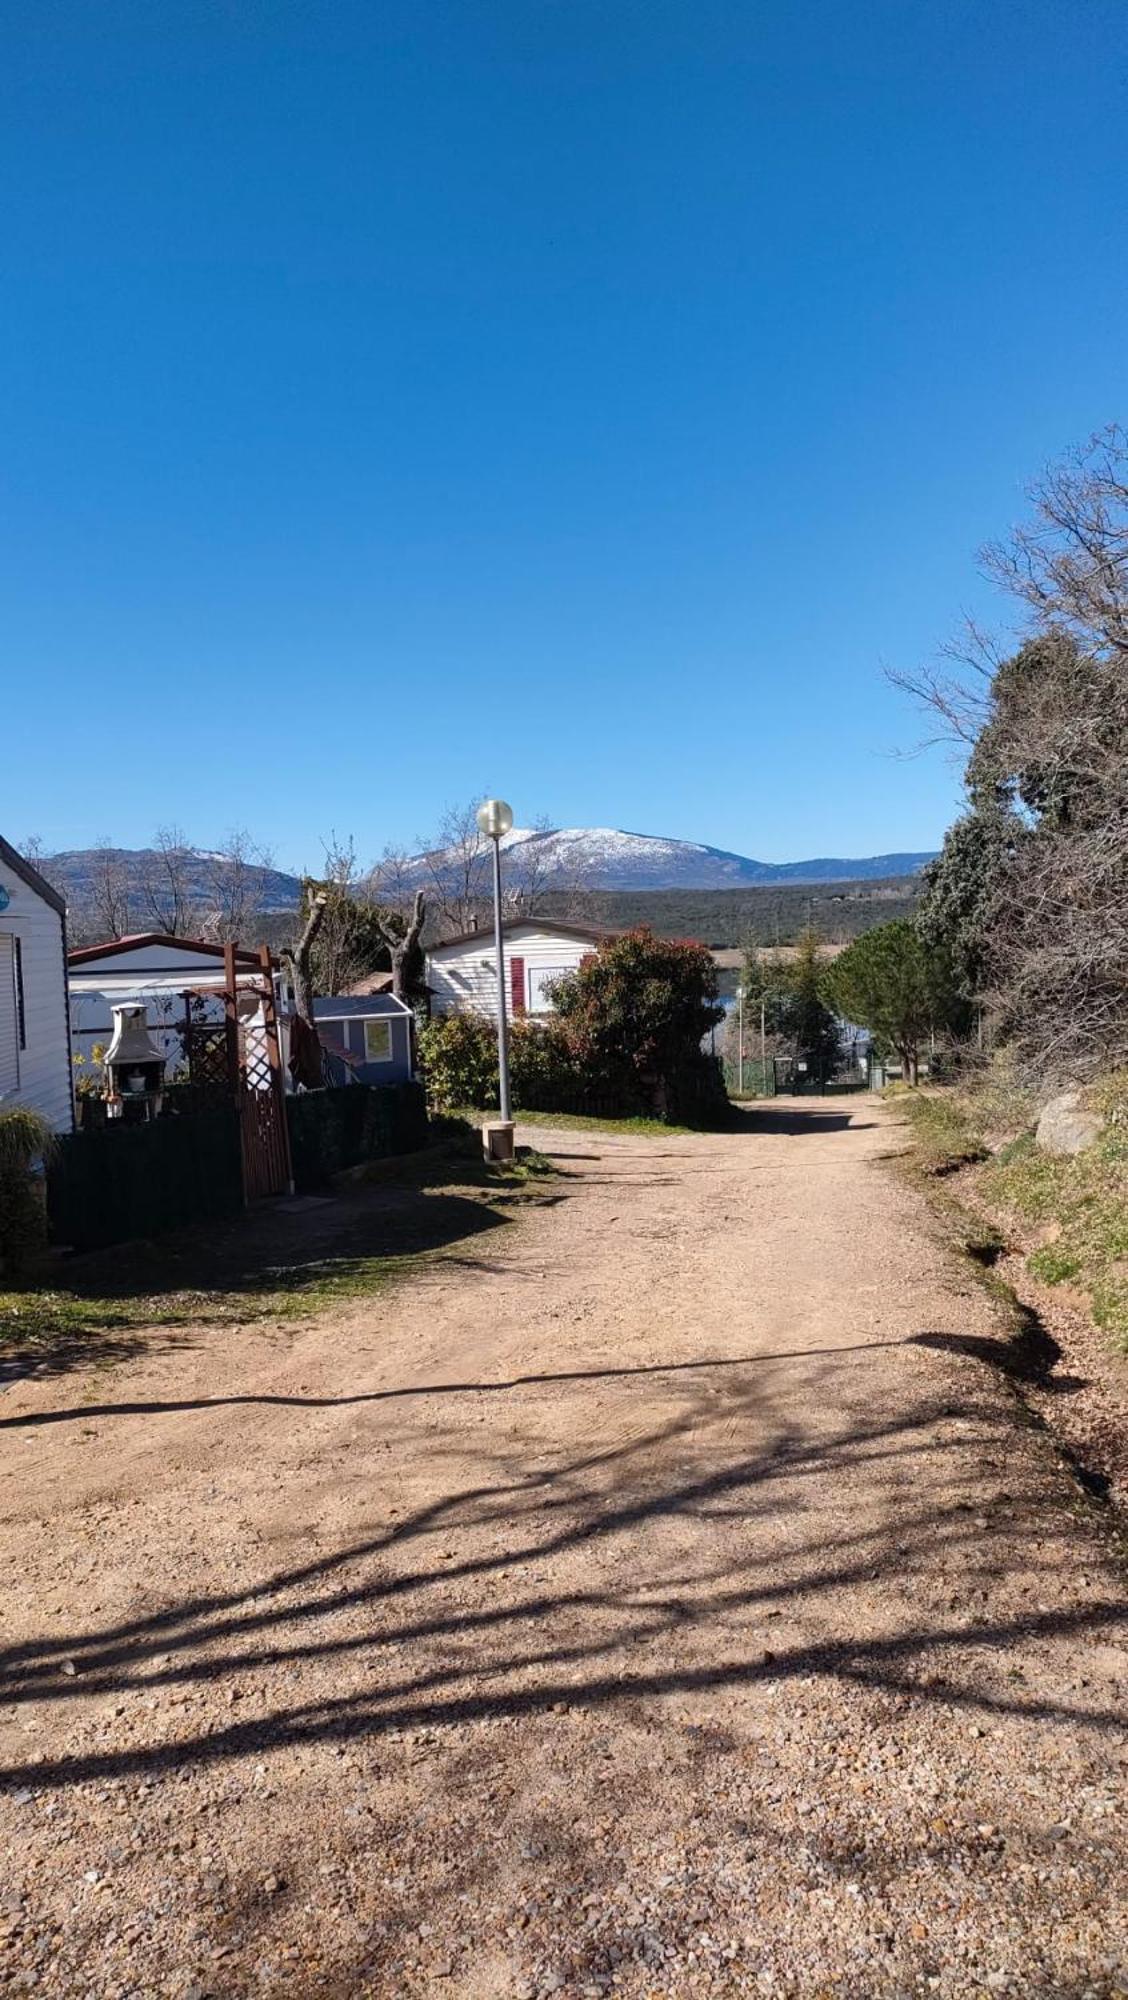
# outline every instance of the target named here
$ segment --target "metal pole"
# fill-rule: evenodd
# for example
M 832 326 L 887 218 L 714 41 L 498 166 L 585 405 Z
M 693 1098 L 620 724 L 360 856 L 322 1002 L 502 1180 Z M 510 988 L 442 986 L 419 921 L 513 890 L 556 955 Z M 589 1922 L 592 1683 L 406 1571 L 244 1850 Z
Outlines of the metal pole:
M 762 994 L 760 1007 L 761 1053 L 761 1093 L 767 1096 L 766 1049 L 766 997 Z
M 744 1093 L 744 989 L 742 983 L 738 988 L 738 1095 L 743 1097 Z
M 508 1052 L 508 1030 L 504 970 L 501 889 L 500 837 L 494 836 L 493 843 L 495 945 L 497 980 L 497 1018 L 499 1073 L 499 1107 L 501 1120 L 506 1123 L 511 1121 Z

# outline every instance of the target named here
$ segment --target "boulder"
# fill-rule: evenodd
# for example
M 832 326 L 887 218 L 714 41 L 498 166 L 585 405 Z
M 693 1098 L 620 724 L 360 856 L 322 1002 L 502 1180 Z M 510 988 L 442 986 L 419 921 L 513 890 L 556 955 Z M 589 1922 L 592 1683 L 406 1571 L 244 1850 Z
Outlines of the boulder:
M 1062 1155 L 1076 1155 L 1094 1143 L 1100 1132 L 1103 1122 L 1100 1115 L 1083 1107 L 1080 1090 L 1070 1090 L 1051 1099 L 1042 1111 L 1036 1130 L 1036 1144 L 1045 1152 Z

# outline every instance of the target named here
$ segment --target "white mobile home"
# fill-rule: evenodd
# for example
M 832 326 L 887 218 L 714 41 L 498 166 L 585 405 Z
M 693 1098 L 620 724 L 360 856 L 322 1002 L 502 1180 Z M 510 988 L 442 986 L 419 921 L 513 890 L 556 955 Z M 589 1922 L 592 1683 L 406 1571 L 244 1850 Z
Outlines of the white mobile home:
M 513 1015 L 543 1016 L 552 1012 L 550 992 L 552 982 L 577 968 L 585 956 L 614 933 L 594 926 L 562 924 L 532 918 L 508 922 L 503 928 L 503 960 L 507 1003 Z M 492 929 L 482 928 L 439 943 L 428 950 L 426 976 L 434 1015 L 473 1011 L 495 1015 L 497 999 L 495 944 Z
M 162 933 L 144 933 L 74 949 L 69 956 L 70 1020 L 74 1054 L 89 1066 L 95 1048 L 109 1043 L 113 1029 L 113 1007 L 123 1004 L 145 1005 L 149 1031 L 165 1056 L 170 1077 L 184 1061 L 183 1031 L 190 1002 L 196 1018 L 222 1019 L 222 995 L 225 987 L 224 946 Z M 237 985 L 257 986 L 264 976 L 256 953 L 237 949 L 235 956 Z
M 64 899 L 13 847 L 0 837 L 0 1109 L 16 1104 L 40 1111 L 57 1132 L 69 1132 L 75 1123 L 67 1008 L 66 911 Z

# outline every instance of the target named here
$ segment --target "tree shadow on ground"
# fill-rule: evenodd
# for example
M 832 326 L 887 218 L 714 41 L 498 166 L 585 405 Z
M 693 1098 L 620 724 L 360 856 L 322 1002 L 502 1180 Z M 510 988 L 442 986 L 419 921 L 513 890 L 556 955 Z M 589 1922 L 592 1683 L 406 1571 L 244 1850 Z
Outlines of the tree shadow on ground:
M 712 1358 L 672 1363 L 541 1372 L 504 1379 L 413 1384 L 337 1396 L 319 1397 L 265 1393 L 169 1400 L 134 1400 L 98 1404 L 86 1402 L 72 1408 L 34 1411 L 0 1420 L 0 1429 L 35 1429 L 69 1422 L 144 1414 L 157 1415 L 232 1407 L 340 1408 L 404 1400 L 507 1394 L 516 1389 L 559 1384 L 604 1382 L 640 1377 L 665 1377 L 760 1367 L 783 1361 L 812 1359 L 827 1355 L 837 1356 L 905 1344 L 898 1339 L 827 1348 L 808 1348 L 749 1356 Z
M 742 1106 L 735 1108 L 728 1130 L 746 1135 L 820 1136 L 845 1130 L 862 1131 L 873 1129 L 877 1121 L 859 1118 L 849 1110 L 837 1111 L 803 1109 L 801 1103 L 789 1104 L 786 1108 L 777 1100 L 769 1100 L 760 1107 Z
M 0 1297 L 0 1384 L 27 1376 L 63 1374 L 97 1361 L 120 1362 L 158 1346 L 195 1346 L 202 1328 L 298 1314 L 372 1291 L 422 1258 L 447 1253 L 497 1232 L 520 1202 L 543 1199 L 539 1183 L 515 1182 L 463 1155 L 405 1164 L 401 1181 L 352 1182 L 308 1202 L 265 1202 L 226 1222 L 197 1225 L 156 1238 L 57 1260 L 44 1283 Z
M 136 1618 L 11 1645 L 0 1657 L 7 1703 L 54 1710 L 94 1696 L 154 1695 L 252 1678 L 262 1697 L 252 1710 L 159 1741 L 107 1743 L 0 1769 L 0 1783 L 55 1787 L 228 1763 L 289 1746 L 365 1741 L 387 1731 L 422 1730 L 548 1713 L 563 1704 L 591 1708 L 820 1677 L 993 1716 L 1065 1722 L 1072 1729 L 1119 1730 L 1123 1717 L 1090 1696 L 1067 1702 L 1017 1690 L 1005 1673 L 1009 1654 L 1056 1635 L 1081 1635 L 1128 1624 L 1123 1597 L 965 1618 L 937 1612 L 857 1624 L 857 1606 L 883 1577 L 903 1595 L 906 1577 L 932 1575 L 940 1547 L 967 1603 L 986 1601 L 1011 1560 L 1004 1518 L 972 1521 L 965 1498 L 953 1496 L 945 1459 L 965 1446 L 943 1432 L 951 1400 L 880 1419 L 863 1414 L 822 1428 L 782 1422 L 753 1450 L 739 1444 L 740 1422 L 770 1407 L 756 1381 L 682 1390 L 670 1416 L 620 1441 L 536 1465 L 537 1439 L 512 1434 L 504 1449 L 476 1454 L 482 1472 L 345 1546 L 230 1589 L 192 1593 Z M 867 1523 L 826 1499 L 857 1473 L 870 1480 L 911 1477 L 913 1496 Z M 792 1540 L 765 1569 L 757 1532 L 782 1514 L 797 1525 Z M 960 1413 L 1007 1448 L 1012 1419 L 970 1399 Z M 428 1443 L 431 1469 L 466 1451 L 461 1420 L 452 1417 L 445 1439 Z M 330 1666 L 329 1684 L 303 1695 L 302 1673 Z M 812 1369 L 812 1406 L 819 1404 L 820 1368 Z M 823 1510 L 800 1532 L 811 1505 Z

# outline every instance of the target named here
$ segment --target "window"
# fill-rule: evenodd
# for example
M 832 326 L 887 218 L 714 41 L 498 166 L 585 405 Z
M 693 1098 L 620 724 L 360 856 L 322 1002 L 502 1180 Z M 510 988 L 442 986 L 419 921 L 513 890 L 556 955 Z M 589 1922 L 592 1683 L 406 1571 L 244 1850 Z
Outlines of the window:
M 17 1009 L 15 974 L 15 941 L 11 934 L 0 933 L 0 1095 L 17 1090 L 19 1086 L 19 1027 Z
M 365 1060 L 372 1063 L 389 1062 L 393 1059 L 391 1024 L 389 1019 L 365 1019 L 364 1033 Z
M 553 1003 L 548 990 L 552 984 L 563 977 L 572 968 L 562 965 L 531 968 L 529 974 L 529 1011 L 533 1013 L 544 1013 L 552 1011 Z
M 14 953 L 14 977 L 16 1016 L 19 1049 L 26 1050 L 26 1021 L 22 951 L 22 940 L 16 935 L 13 939 Z

